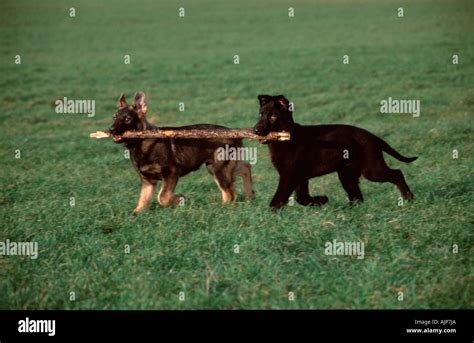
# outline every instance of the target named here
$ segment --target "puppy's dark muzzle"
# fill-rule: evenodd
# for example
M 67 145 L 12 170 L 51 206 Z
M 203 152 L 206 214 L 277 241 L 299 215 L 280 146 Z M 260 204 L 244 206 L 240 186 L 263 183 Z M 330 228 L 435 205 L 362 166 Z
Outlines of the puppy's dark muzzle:
M 267 135 L 269 132 L 268 130 L 261 125 L 259 124 L 257 124 L 253 129 L 253 131 L 256 135 L 263 136 Z
M 124 132 L 120 133 L 118 133 L 118 131 L 113 125 L 112 128 L 111 126 L 107 132 L 113 135 L 113 137 L 112 137 L 115 143 L 121 143 L 123 140 L 123 138 L 119 136 Z

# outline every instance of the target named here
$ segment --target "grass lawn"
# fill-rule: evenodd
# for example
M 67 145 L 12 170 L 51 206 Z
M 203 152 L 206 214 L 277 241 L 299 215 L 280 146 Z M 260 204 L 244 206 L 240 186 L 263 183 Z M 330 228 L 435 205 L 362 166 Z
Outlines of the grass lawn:
M 0 241 L 38 241 L 39 255 L 36 260 L 23 256 L 0 256 L 0 309 L 136 309 L 437 308 L 474 308 L 473 210 L 474 4 L 470 1 L 247 1 L 161 1 L 143 0 L 130 2 L 1 0 L 0 4 L 0 73 L 1 137 Z M 131 98 L 137 89 L 147 92 L 148 116 L 154 124 L 172 126 L 206 122 L 235 127 L 252 127 L 258 119 L 258 94 L 285 94 L 295 105 L 294 119 L 301 124 L 344 123 L 362 127 L 381 137 L 405 156 L 420 156 L 409 166 L 386 155 L 389 166 L 402 169 L 416 199 L 399 207 L 399 192 L 393 185 L 361 181 L 365 202 L 351 209 L 335 173 L 310 181 L 311 194 L 327 194 L 330 202 L 321 208 L 288 206 L 276 214 L 267 207 L 278 183 L 278 174 L 271 164 L 267 147 L 254 142 L 245 143 L 258 149 L 258 163 L 252 168 L 257 200 L 240 200 L 234 204 L 222 207 L 219 189 L 204 169 L 180 179 L 176 192 L 186 195 L 185 207 L 163 208 L 157 205 L 136 216 L 130 214 L 138 199 L 139 181 L 122 147 L 108 140 L 92 141 L 88 133 L 109 127 L 121 91 Z M 96 116 L 55 113 L 54 101 L 63 98 L 96 100 Z M 332 240 L 365 242 L 365 258 L 324 255 L 325 243 Z M 380 113 L 380 101 L 388 98 L 421 100 L 421 115 Z M 178 7 L 185 7 L 185 17 L 178 17 Z M 69 7 L 75 6 L 75 17 L 69 17 Z M 288 17 L 288 7 L 295 9 L 295 17 Z M 404 17 L 397 16 L 398 7 L 404 8 Z M 178 111 L 179 102 L 185 103 L 185 112 Z M 21 64 L 15 64 L 15 55 L 21 55 Z M 124 64 L 124 55 L 130 55 L 130 64 Z M 349 55 L 349 64 L 343 64 L 343 55 Z M 453 55 L 458 55 L 459 63 L 453 65 Z M 239 55 L 240 64 L 234 64 L 234 55 Z M 453 160 L 453 148 L 460 156 Z M 22 159 L 14 158 L 18 149 Z

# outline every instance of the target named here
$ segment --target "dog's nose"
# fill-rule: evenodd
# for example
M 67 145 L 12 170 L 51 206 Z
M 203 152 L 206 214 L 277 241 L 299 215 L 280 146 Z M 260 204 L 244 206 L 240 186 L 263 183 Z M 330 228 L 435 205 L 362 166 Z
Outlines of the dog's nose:
M 254 127 L 254 130 L 253 130 L 256 135 L 257 133 L 257 135 L 261 133 L 261 131 L 259 127 Z

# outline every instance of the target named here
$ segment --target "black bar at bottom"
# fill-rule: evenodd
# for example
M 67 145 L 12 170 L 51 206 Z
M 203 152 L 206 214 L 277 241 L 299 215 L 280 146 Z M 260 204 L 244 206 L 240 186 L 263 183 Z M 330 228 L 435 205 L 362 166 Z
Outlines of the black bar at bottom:
M 24 341 L 36 342 L 41 341 L 48 342 L 92 339 L 99 337 L 122 340 L 144 335 L 162 340 L 166 337 L 177 337 L 190 334 L 194 340 L 200 336 L 203 338 L 217 334 L 222 328 L 230 324 L 229 338 L 243 333 L 252 326 L 250 321 L 243 325 L 225 322 L 230 320 L 253 320 L 258 321 L 256 326 L 270 336 L 284 332 L 290 337 L 303 335 L 309 338 L 360 338 L 397 339 L 401 341 L 422 341 L 439 342 L 474 341 L 474 311 L 470 310 L 285 310 L 243 311 L 239 310 L 223 311 L 196 311 L 0 311 L 0 343 Z M 191 330 L 188 324 L 176 321 L 198 320 L 193 324 L 197 330 Z M 268 320 L 277 321 L 284 320 L 290 322 L 278 324 L 265 322 Z

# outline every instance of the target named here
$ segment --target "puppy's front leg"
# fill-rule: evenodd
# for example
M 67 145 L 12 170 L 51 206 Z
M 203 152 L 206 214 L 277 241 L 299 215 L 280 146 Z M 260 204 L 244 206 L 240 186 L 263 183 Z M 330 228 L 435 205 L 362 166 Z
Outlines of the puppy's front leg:
M 162 206 L 166 207 L 172 205 L 174 206 L 179 204 L 180 198 L 179 196 L 174 195 L 174 190 L 177 184 L 178 179 L 175 175 L 170 175 L 163 179 L 162 186 L 158 195 L 158 201 Z
M 270 204 L 270 208 L 276 209 L 280 208 L 285 205 L 293 191 L 295 190 L 297 184 L 296 177 L 289 175 L 280 175 L 279 184 L 276 192 Z
M 310 196 L 309 191 L 309 181 L 310 180 L 306 179 L 305 180 L 299 183 L 295 190 L 296 196 L 296 201 L 300 204 L 305 206 L 312 205 L 321 205 L 325 204 L 328 200 L 327 196 L 313 196 L 315 197 Z
M 142 178 L 141 181 L 141 187 L 139 199 L 136 207 L 133 212 L 136 213 L 141 211 L 147 207 L 151 201 L 153 197 L 154 192 L 156 188 L 156 182 L 151 182 L 147 180 Z

